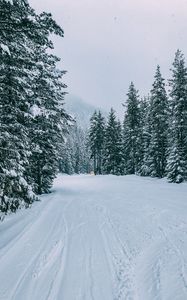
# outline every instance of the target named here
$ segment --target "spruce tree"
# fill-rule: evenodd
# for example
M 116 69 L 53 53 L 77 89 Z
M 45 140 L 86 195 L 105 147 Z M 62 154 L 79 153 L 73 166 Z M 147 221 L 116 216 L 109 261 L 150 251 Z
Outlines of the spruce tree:
M 97 114 L 96 110 L 90 120 L 89 140 L 89 145 L 91 152 L 91 159 L 93 159 L 94 163 L 94 173 L 97 174 L 102 174 L 103 162 L 103 149 L 104 145 L 105 129 L 105 120 L 100 111 L 99 110 Z
M 92 116 L 90 120 L 89 137 L 89 145 L 91 153 L 91 154 L 90 158 L 93 159 L 94 172 L 96 175 L 97 171 L 97 156 L 96 141 L 95 143 L 96 138 L 96 134 L 97 118 L 97 111 L 95 111 Z
M 150 108 L 149 110 L 150 102 L 149 95 L 148 97 L 144 97 L 140 102 L 140 147 L 140 156 L 139 175 L 145 176 L 148 175 L 148 166 L 147 162 L 148 156 L 148 150 L 147 152 L 150 142 L 150 136 L 151 138 L 149 116 Z
M 64 110 L 64 88 L 66 87 L 62 82 L 62 77 L 65 72 L 58 69 L 57 64 L 60 60 L 59 58 L 50 53 L 53 48 L 53 44 L 50 39 L 50 35 L 53 34 L 63 37 L 63 31 L 52 18 L 51 14 L 43 13 L 39 15 L 35 15 L 34 21 L 32 25 L 32 33 L 29 37 L 29 39 L 33 52 L 31 64 L 32 80 L 32 91 L 29 98 L 30 106 L 30 111 L 32 115 L 29 121 L 29 135 L 31 151 L 31 154 L 29 158 L 29 167 L 27 170 L 27 174 L 34 189 L 35 193 L 40 194 L 44 192 L 49 192 L 50 188 L 58 170 L 58 165 L 59 153 L 61 146 L 64 141 L 64 137 L 67 131 L 69 117 Z
M 169 153 L 167 165 L 167 176 L 170 181 L 179 183 L 185 180 L 187 176 L 187 114 L 187 70 L 185 64 L 185 60 L 183 55 L 179 49 L 176 53 L 173 65 L 172 72 L 172 78 L 170 81 L 170 121 L 171 119 L 170 125 L 169 148 Z
M 140 141 L 140 104 L 139 99 L 138 92 L 135 88 L 133 83 L 131 82 L 128 93 L 127 94 L 126 109 L 124 121 L 123 126 L 123 146 L 124 166 L 124 170 L 125 174 L 135 174 L 139 172 L 140 168 L 140 157 L 141 159 L 140 150 L 140 146 L 141 148 Z
M 29 136 L 31 141 L 32 153 L 30 157 L 30 168 L 28 172 L 33 180 L 34 191 L 38 194 L 45 192 L 49 192 L 54 178 L 58 170 L 59 151 L 64 140 L 64 136 L 67 132 L 68 128 L 68 116 L 65 112 L 63 107 L 64 103 L 64 87 L 65 87 L 61 81 L 64 72 L 58 71 L 56 65 L 58 59 L 54 56 L 43 53 L 41 62 L 45 62 L 44 66 L 39 68 L 36 78 L 34 80 L 33 91 L 34 105 L 30 108 L 33 113 L 33 117 L 30 123 L 30 134 Z
M 30 53 L 30 46 L 28 41 L 28 37 L 30 29 L 30 24 L 29 20 L 33 13 L 27 2 L 28 1 L 0 1 L 0 71 L 1 75 L 0 82 L 0 166 L 0 210 L 5 211 L 11 210 L 14 211 L 20 206 L 24 204 L 29 205 L 34 199 L 31 188 L 26 179 L 26 167 L 28 166 L 29 150 L 29 143 L 27 127 L 29 116 L 29 107 L 28 98 L 31 91 L 30 57 L 32 56 L 32 50 Z
M 124 167 L 123 160 L 123 140 L 122 125 L 119 119 L 117 122 L 116 139 L 116 175 L 123 175 L 124 173 L 124 172 L 123 165 Z
M 162 178 L 165 174 L 167 156 L 167 152 L 168 120 L 168 103 L 164 80 L 162 77 L 159 66 L 157 66 L 155 76 L 155 80 L 153 84 L 153 88 L 152 88 L 150 97 L 149 128 L 151 137 L 150 142 L 147 149 L 147 164 L 149 171 L 149 175 Z
M 106 126 L 105 135 L 105 141 L 104 150 L 105 148 L 104 155 L 104 170 L 105 174 L 107 174 L 120 175 L 122 171 L 122 141 L 121 130 L 121 126 L 120 122 L 116 120 L 116 117 L 115 112 L 112 108 L 109 114 L 108 121 Z
M 183 182 L 186 177 L 186 163 L 184 159 L 182 154 L 181 149 L 178 144 L 177 145 L 175 141 L 173 145 L 170 145 L 169 151 L 169 155 L 167 163 L 167 177 L 170 183 L 171 182 L 179 183 Z

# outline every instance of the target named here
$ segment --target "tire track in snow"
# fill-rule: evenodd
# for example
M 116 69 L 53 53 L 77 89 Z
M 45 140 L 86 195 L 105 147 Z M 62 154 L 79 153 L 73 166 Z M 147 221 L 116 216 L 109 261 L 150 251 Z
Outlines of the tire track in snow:
M 65 267 L 66 260 L 68 248 L 68 227 L 64 217 L 63 220 L 65 230 L 64 243 L 64 247 L 62 244 L 61 250 L 58 261 L 59 261 L 59 266 L 56 271 L 55 274 L 55 275 L 51 283 L 50 287 L 46 300 L 51 300 L 58 299 L 58 296 L 61 285 L 63 279 Z
M 92 295 L 94 295 L 93 290 L 94 286 L 93 273 L 93 267 L 92 256 L 93 258 L 92 254 L 92 250 L 90 247 L 89 254 L 89 260 L 88 267 L 89 271 L 90 285 L 90 289 L 89 287 L 90 293 L 90 298 L 91 296 L 90 300 L 94 300 L 94 296 Z
M 98 216 L 92 206 L 90 200 L 82 201 L 80 198 L 80 202 L 72 208 L 68 209 L 66 216 L 69 227 L 69 243 L 64 280 L 62 281 L 61 290 L 59 294 L 58 300 L 64 299 L 77 300 L 113 300 L 112 295 L 112 287 L 110 274 L 110 270 L 107 259 L 105 255 L 105 250 L 99 224 Z
M 155 295 L 157 295 L 157 300 L 161 300 L 162 298 L 162 293 L 161 276 L 161 266 L 160 268 L 161 264 L 162 266 L 161 259 L 159 256 L 156 260 L 155 264 L 153 266 L 153 275 L 154 281 L 153 283 L 155 291 Z
M 187 290 L 186 263 L 182 253 L 181 253 L 180 249 L 172 240 L 172 235 L 178 235 L 177 231 L 181 229 L 180 226 L 185 227 L 186 223 L 179 225 L 177 225 L 181 222 L 174 218 L 171 221 L 171 216 L 168 217 L 168 210 L 162 210 L 156 213 L 154 208 L 153 213 L 149 213 L 151 217 L 150 221 L 155 229 L 154 237 L 151 237 L 152 243 L 145 250 L 146 252 L 143 251 L 140 255 L 144 257 L 143 261 L 148 257 L 151 264 L 147 264 L 147 273 L 150 274 L 149 277 L 150 281 L 147 287 L 147 291 L 152 294 L 154 290 L 154 294 L 157 300 L 164 299 L 165 292 L 168 287 L 165 282 L 164 278 L 166 273 L 165 272 L 166 268 L 174 268 L 174 266 L 172 267 L 172 260 L 174 263 L 178 262 L 178 267 L 176 263 L 177 278 L 183 279 L 177 283 L 180 284 L 181 282 L 181 288 L 183 288 L 185 294 L 187 295 Z M 173 261 L 171 257 L 170 253 L 173 253 L 177 259 Z M 140 263 L 139 267 L 141 270 L 142 266 Z M 187 232 L 181 231 L 185 234 Z M 164 225 L 166 226 L 162 225 L 164 220 Z M 145 273 L 144 276 L 148 276 Z M 142 259 L 140 261 L 142 264 Z
M 68 207 L 72 204 L 73 200 L 69 201 L 68 201 L 66 205 L 63 208 L 63 214 L 61 217 L 62 223 L 61 228 L 65 228 L 64 229 L 64 241 L 62 240 L 63 245 L 61 245 L 61 250 L 59 255 L 58 264 L 58 268 L 57 268 L 49 289 L 46 299 L 47 300 L 61 299 L 61 296 L 59 296 L 60 291 L 62 284 L 64 274 L 65 270 L 67 254 L 68 250 L 68 242 L 69 230 L 67 222 L 65 218 L 65 213 Z M 61 236 L 61 230 L 59 233 L 59 236 Z M 60 228 L 59 224 L 57 229 L 59 229 Z
M 102 220 L 100 228 L 104 243 L 106 255 L 110 266 L 111 271 L 111 275 L 113 279 L 113 283 L 115 287 L 114 292 L 114 300 L 130 300 L 135 299 L 135 292 L 133 279 L 132 264 L 132 259 L 129 254 L 127 249 L 122 242 L 116 229 L 106 208 L 98 205 L 94 208 L 100 213 L 101 220 Z
M 50 238 L 53 234 L 56 228 L 58 228 L 59 222 L 59 218 L 56 218 L 55 223 L 54 221 L 53 225 L 45 238 L 45 239 L 40 246 L 37 252 L 30 262 L 22 275 L 19 279 L 15 287 L 10 299 L 14 300 L 15 299 L 19 299 L 19 295 L 17 298 L 17 296 L 20 292 L 20 295 L 23 287 L 25 290 L 25 286 L 27 283 L 27 277 L 31 278 L 28 283 L 32 285 L 34 280 L 35 281 L 40 277 L 42 272 L 44 271 L 47 260 L 45 257 L 45 250 L 49 244 Z M 51 246 L 54 247 L 54 245 Z M 50 255 L 50 253 L 47 254 Z
M 21 235 L 20 239 L 16 241 L 13 249 L 16 253 L 9 254 L 11 258 L 14 256 L 21 257 L 22 253 L 21 250 L 23 246 L 27 240 L 27 235 L 32 242 L 36 243 L 36 249 L 37 251 L 33 254 L 32 252 L 30 257 L 25 253 L 30 251 L 29 246 L 26 242 L 26 247 L 23 251 L 24 259 L 28 256 L 28 259 L 32 258 L 29 262 L 24 260 L 25 266 L 22 271 L 15 283 L 10 296 L 6 297 L 6 299 L 19 299 L 26 299 L 22 295 L 22 289 L 23 291 L 27 290 L 28 293 L 35 294 L 38 300 L 37 290 L 38 286 L 42 287 L 43 286 L 51 287 L 51 284 L 44 281 L 46 275 L 50 274 L 51 269 L 54 274 L 54 269 L 58 270 L 61 263 L 62 252 L 64 252 L 64 243 L 65 239 L 62 235 L 65 229 L 64 220 L 62 213 L 67 205 L 63 206 L 59 203 L 60 205 L 56 215 L 52 215 L 53 206 L 58 204 L 58 200 L 53 200 L 44 211 L 37 219 L 29 228 L 25 233 Z M 44 238 L 42 232 L 38 237 L 38 231 L 45 229 Z M 50 219 L 47 224 L 48 227 L 45 226 L 46 219 Z M 11 291 L 4 291 L 4 296 Z M 66 237 L 67 235 L 65 232 L 64 234 Z M 49 280 L 53 281 L 53 278 Z M 46 300 L 46 297 L 42 298 Z
M 35 219 L 33 223 L 29 223 L 26 227 L 17 237 L 13 248 L 8 247 L 7 251 L 0 257 L 1 270 L 4 269 L 3 273 L 8 274 L 7 267 L 11 266 L 9 261 L 7 261 L 7 257 L 11 258 L 11 259 L 15 258 L 14 261 L 17 259 L 21 258 L 20 254 L 25 244 L 27 246 L 28 241 L 27 236 L 29 236 L 33 232 L 37 232 L 37 229 L 40 228 L 40 225 L 45 218 L 50 212 L 50 210 L 52 206 L 52 205 L 49 201 L 49 205 L 45 207 L 44 212 L 43 210 L 41 214 L 37 215 L 37 219 Z M 6 276 L 3 276 L 3 281 L 0 282 L 1 287 L 0 292 L 0 297 L 5 297 L 3 296 L 7 294 L 6 283 Z M 17 286 L 17 282 L 16 280 L 16 284 Z M 21 263 L 22 265 L 22 260 Z
M 187 296 L 187 278 L 186 271 L 185 271 L 187 268 L 184 258 L 180 250 L 172 241 L 166 233 L 163 227 L 159 226 L 159 229 L 168 244 L 169 244 L 170 248 L 171 249 L 172 249 L 178 258 L 180 265 L 180 271 L 181 269 L 180 275 L 182 279 L 183 285 L 184 290 Z
M 81 207 L 81 211 L 80 220 L 84 220 L 84 222 L 79 223 L 78 227 L 77 225 L 77 230 L 80 230 L 81 234 L 81 242 L 83 246 L 83 259 L 82 264 L 83 264 L 82 268 L 85 269 L 84 276 L 83 281 L 82 279 L 82 284 L 78 298 L 78 299 L 83 300 L 81 299 L 88 300 L 86 299 L 95 300 L 94 293 L 94 282 L 93 271 L 94 273 L 93 266 L 93 257 L 92 230 L 92 226 L 93 224 L 90 217 L 90 212 L 89 208 L 86 204 L 82 204 Z
M 48 214 L 48 210 L 51 208 L 52 204 L 49 200 L 46 206 L 45 204 L 45 207 L 43 202 L 42 205 L 43 203 L 42 207 L 38 208 L 40 209 L 37 213 L 36 217 L 33 223 L 33 215 L 30 215 L 30 218 L 28 218 L 26 226 L 24 223 L 24 228 L 5 245 L 3 245 L 0 249 L 0 262 L 2 258 L 7 255 L 8 252 L 12 250 L 12 246 L 16 247 L 15 246 L 24 236 L 28 234 L 28 233 L 35 225 L 47 212 Z M 18 223 L 21 224 L 25 222 L 23 221 L 21 222 Z M 15 224 L 11 225 L 14 226 L 14 225 Z
M 153 214 L 153 218 L 162 236 L 166 242 L 168 246 L 168 249 L 172 250 L 178 258 L 179 262 L 180 270 L 179 274 L 182 279 L 183 287 L 183 289 L 186 295 L 187 295 L 187 273 L 186 275 L 187 266 L 184 258 L 181 252 L 179 247 L 173 242 L 170 236 L 177 230 L 181 230 L 180 226 L 178 224 L 177 220 L 174 219 L 174 221 L 172 224 L 172 226 L 168 224 L 167 225 L 166 229 L 164 229 L 164 227 L 160 225 L 161 223 L 161 216 L 163 216 L 163 214 L 167 213 L 167 210 L 162 210 L 161 212 Z M 183 221 L 182 225 L 181 223 L 182 229 L 185 228 L 186 228 L 186 223 Z M 166 232 L 168 227 L 169 231 L 168 235 Z M 182 232 L 186 234 L 186 231 L 182 230 Z M 161 261 L 161 256 L 160 259 Z

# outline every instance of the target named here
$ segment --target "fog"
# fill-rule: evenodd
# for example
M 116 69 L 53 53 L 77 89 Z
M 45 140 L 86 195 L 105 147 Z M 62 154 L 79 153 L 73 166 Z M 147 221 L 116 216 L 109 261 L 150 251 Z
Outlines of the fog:
M 63 39 L 55 39 L 55 53 L 62 58 L 61 67 L 69 72 L 64 76 L 64 81 L 68 86 L 67 91 L 71 94 L 80 97 L 89 103 L 106 108 L 114 107 L 119 112 L 123 110 L 121 103 L 125 102 L 127 90 L 131 81 L 134 81 L 135 85 L 139 91 L 141 96 L 148 93 L 151 87 L 156 66 L 160 65 L 163 76 L 168 79 L 170 76 L 170 69 L 175 53 L 178 48 L 187 56 L 187 1 L 183 0 L 140 0 L 36 0 L 31 0 L 30 3 L 38 12 L 43 11 L 51 12 L 58 23 L 63 27 L 65 34 Z

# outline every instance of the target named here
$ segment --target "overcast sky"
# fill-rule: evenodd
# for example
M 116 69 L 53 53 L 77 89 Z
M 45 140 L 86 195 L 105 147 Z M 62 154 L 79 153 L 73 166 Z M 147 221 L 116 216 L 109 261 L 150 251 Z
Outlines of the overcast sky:
M 112 105 L 117 111 L 121 110 L 121 103 L 125 101 L 128 87 L 133 80 L 141 95 L 147 94 L 151 87 L 155 70 L 157 64 L 160 64 L 162 73 L 166 79 L 170 76 L 169 70 L 174 57 L 174 54 L 178 48 L 182 50 L 187 58 L 187 0 L 29 0 L 30 4 L 38 11 L 44 11 L 51 12 L 56 20 L 63 28 L 65 32 L 65 37 L 55 41 L 55 53 L 62 58 L 62 68 L 67 70 L 68 74 L 63 78 L 68 87 L 68 92 L 78 96 L 90 103 L 108 108 Z

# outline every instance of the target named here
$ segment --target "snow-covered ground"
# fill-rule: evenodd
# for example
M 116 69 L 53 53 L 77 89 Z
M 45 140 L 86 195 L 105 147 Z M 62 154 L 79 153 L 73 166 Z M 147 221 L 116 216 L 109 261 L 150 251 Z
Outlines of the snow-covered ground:
M 20 211 L 15 215 L 9 216 L 0 226 L 0 300 L 6 300 L 115 300 L 137 299 L 144 300 L 187 300 L 187 184 L 176 185 L 167 183 L 163 180 L 158 180 L 133 176 L 120 177 L 110 176 L 59 176 L 54 185 L 54 190 L 52 194 L 42 197 L 42 201 L 34 204 L 31 209 Z

